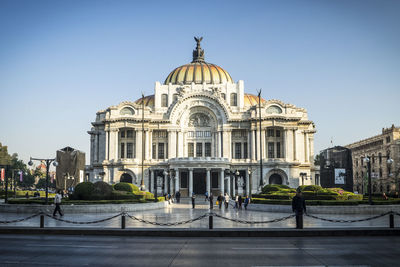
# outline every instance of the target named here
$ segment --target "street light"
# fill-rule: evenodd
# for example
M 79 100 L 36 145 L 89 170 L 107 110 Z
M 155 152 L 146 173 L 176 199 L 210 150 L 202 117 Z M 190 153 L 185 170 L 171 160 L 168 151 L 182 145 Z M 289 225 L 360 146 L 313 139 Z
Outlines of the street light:
M 370 156 L 366 156 L 365 158 L 364 156 L 364 161 L 367 165 L 368 181 L 368 201 L 369 205 L 372 205 L 372 188 L 371 171 L 371 167 Z M 393 160 L 389 157 L 391 156 L 381 156 L 383 157 L 387 157 L 387 163 L 389 167 L 389 176 L 390 174 L 390 166 L 393 162 Z
M 58 166 L 58 163 L 55 158 L 50 159 L 46 159 L 34 158 L 30 157 L 30 161 L 28 163 L 29 166 L 31 166 L 33 165 L 33 161 L 31 160 L 42 161 L 40 162 L 44 161 L 46 165 L 46 194 L 45 203 L 47 206 L 48 202 L 48 194 L 49 178 L 49 174 L 50 164 L 53 163 L 53 166 L 56 167 Z
M 247 191 L 250 191 L 245 193 L 247 194 L 248 192 L 248 196 L 249 194 L 251 198 L 252 190 L 252 176 L 251 178 L 252 173 L 252 169 L 249 167 L 248 167 L 247 172 L 248 172 L 249 180 L 249 184 L 248 186 L 249 190 Z M 246 182 L 247 184 L 247 181 Z

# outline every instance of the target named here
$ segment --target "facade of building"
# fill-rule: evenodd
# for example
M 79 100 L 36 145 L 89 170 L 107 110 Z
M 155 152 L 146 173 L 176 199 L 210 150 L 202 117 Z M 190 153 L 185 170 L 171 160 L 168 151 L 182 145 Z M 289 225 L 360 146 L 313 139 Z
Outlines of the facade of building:
M 364 157 L 369 157 L 371 165 L 372 193 L 388 193 L 392 194 L 399 191 L 400 159 L 400 127 L 396 127 L 393 125 L 389 128 L 383 129 L 381 134 L 345 146 L 350 149 L 352 154 L 354 181 L 354 191 L 367 193 L 367 165 L 364 161 Z M 387 162 L 389 158 L 391 161 Z
M 228 192 L 230 194 L 246 194 L 259 192 L 261 186 L 269 183 L 284 184 L 294 187 L 299 186 L 299 173 L 306 173 L 304 184 L 313 184 L 313 166 L 315 125 L 308 119 L 307 110 L 276 100 L 261 100 L 261 138 L 259 126 L 260 116 L 257 96 L 245 93 L 243 81 L 234 82 L 229 73 L 219 66 L 205 62 L 204 51 L 200 45 L 201 38 L 195 38 L 197 43 L 192 62 L 174 69 L 167 77 L 164 83 L 156 82 L 153 95 L 143 97 L 134 102 L 124 102 L 98 112 L 89 132 L 91 145 L 90 165 L 87 169 L 90 181 L 103 180 L 110 183 L 122 181 L 132 182 L 152 192 L 173 193 L 179 190 L 183 196 L 195 194 Z M 260 177 L 260 159 L 262 159 L 262 177 Z
M 347 191 L 353 192 L 353 176 L 352 161 L 351 152 L 348 148 L 339 146 L 335 146 L 321 151 L 320 156 L 320 186 L 327 188 L 334 188 L 339 187 Z

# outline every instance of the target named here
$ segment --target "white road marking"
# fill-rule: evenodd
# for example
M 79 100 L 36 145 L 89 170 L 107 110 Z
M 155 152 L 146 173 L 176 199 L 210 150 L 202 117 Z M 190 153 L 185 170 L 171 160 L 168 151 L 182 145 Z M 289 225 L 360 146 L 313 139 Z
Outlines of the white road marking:
M 300 249 L 309 250 L 320 250 L 324 248 L 298 248 L 294 247 L 290 248 L 279 248 L 261 247 L 248 248 L 246 247 L 241 248 L 239 247 L 234 247 L 230 249 L 237 250 L 302 250 Z
M 29 247 L 33 246 L 38 247 L 63 247 L 80 248 L 119 248 L 116 246 L 99 246 L 81 245 L 77 245 L 59 244 L 48 244 L 50 245 L 42 244 L 25 244 L 25 246 L 29 246 Z

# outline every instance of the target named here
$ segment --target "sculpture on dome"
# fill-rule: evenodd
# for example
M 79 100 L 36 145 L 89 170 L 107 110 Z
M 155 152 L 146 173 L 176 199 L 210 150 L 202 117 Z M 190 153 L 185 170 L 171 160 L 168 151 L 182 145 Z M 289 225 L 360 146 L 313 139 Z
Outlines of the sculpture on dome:
M 196 50 L 193 50 L 193 59 L 192 63 L 195 62 L 204 62 L 204 50 L 201 48 L 200 43 L 203 39 L 203 37 L 194 37 L 194 38 L 197 43 Z

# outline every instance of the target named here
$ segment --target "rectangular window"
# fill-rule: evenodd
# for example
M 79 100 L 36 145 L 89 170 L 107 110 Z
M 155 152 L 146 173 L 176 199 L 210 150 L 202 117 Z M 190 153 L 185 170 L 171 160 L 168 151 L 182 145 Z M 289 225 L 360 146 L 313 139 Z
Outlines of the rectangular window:
M 272 142 L 268 142 L 268 158 L 274 158 L 274 143 Z
M 127 158 L 133 158 L 133 143 L 127 143 Z
M 201 157 L 203 156 L 202 149 L 203 144 L 199 142 L 197 143 L 196 144 L 196 157 Z
M 153 144 L 152 147 L 152 158 L 155 159 L 156 159 L 156 144 Z
M 125 130 L 123 130 L 120 132 L 121 138 L 125 138 Z
M 280 137 L 281 135 L 281 131 L 280 130 L 276 130 L 276 137 Z
M 164 151 L 164 143 L 159 143 L 158 146 L 158 159 L 164 159 L 165 154 Z
M 196 131 L 196 137 L 203 137 L 203 131 Z
M 205 131 L 204 133 L 204 137 L 211 137 L 211 132 L 209 131 Z
M 124 154 L 125 150 L 125 144 L 123 143 L 121 143 L 120 152 L 120 156 L 121 160 L 123 158 L 125 158 L 125 152 Z
M 219 177 L 218 172 L 211 172 L 211 187 L 214 188 L 219 188 L 219 179 L 218 179 Z
M 282 143 L 278 142 L 276 144 L 277 158 L 281 158 L 281 144 Z
M 188 157 L 194 157 L 194 143 L 188 143 Z
M 248 158 L 248 143 L 246 142 L 244 143 L 243 144 L 243 158 L 246 159 Z
M 267 137 L 274 137 L 274 129 L 267 129 Z
M 188 173 L 186 172 L 181 172 L 180 175 L 180 187 L 183 188 L 188 188 Z
M 205 157 L 211 157 L 211 143 L 207 142 L 206 144 L 205 142 Z
M 386 143 L 390 143 L 390 139 L 391 140 L 390 136 L 387 136 L 386 139 Z
M 235 159 L 240 159 L 241 157 L 241 143 L 235 143 Z
M 133 130 L 127 130 L 127 138 L 133 138 Z

